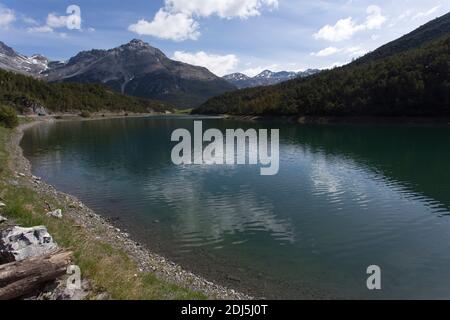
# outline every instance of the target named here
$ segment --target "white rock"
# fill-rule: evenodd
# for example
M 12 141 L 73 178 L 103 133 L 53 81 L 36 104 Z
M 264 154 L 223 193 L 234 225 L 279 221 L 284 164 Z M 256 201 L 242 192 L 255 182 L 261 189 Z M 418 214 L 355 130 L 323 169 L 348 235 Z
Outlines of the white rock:
M 0 215 L 0 224 L 7 221 L 8 219 Z
M 53 211 L 47 213 L 47 216 L 56 217 L 54 218 L 62 219 L 63 215 L 62 216 L 62 211 L 61 209 L 57 209 Z
M 2 208 L 6 207 L 6 204 L 5 203 L 0 201 L 0 208 Z
M 45 226 L 40 226 L 29 228 L 24 228 L 17 226 L 1 233 L 0 242 L 0 261 L 7 262 L 21 261 L 31 257 L 39 256 L 53 251 L 58 248 L 52 237 L 48 232 Z

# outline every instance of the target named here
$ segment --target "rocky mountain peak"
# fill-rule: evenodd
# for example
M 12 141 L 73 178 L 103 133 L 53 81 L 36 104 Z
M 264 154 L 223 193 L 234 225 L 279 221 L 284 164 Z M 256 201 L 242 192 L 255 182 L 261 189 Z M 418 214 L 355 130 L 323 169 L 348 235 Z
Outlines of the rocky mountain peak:
M 29 57 L 15 53 L 12 49 L 0 42 L 0 69 L 3 69 L 33 76 L 51 82 L 96 83 L 104 85 L 114 90 L 128 95 L 168 102 L 176 106 L 189 107 L 196 106 L 216 95 L 235 90 L 237 88 L 225 80 L 216 76 L 206 68 L 191 65 L 170 59 L 160 50 L 141 40 L 134 39 L 130 42 L 114 48 L 106 49 L 83 51 L 71 58 L 66 62 L 51 62 L 40 54 Z
M 127 44 L 133 46 L 139 46 L 137 47 L 142 46 L 140 47 L 145 46 L 150 46 L 150 45 L 142 40 L 138 39 L 134 39 L 132 40 Z
M 0 69 L 4 69 L 6 70 L 24 74 L 28 74 L 34 76 L 39 76 L 42 72 L 48 68 L 49 60 L 41 55 L 35 55 L 31 57 L 26 56 L 18 53 L 14 50 L 2 42 L 0 42 Z
M 137 39 L 133 39 L 128 43 L 121 45 L 119 48 L 131 50 L 157 50 L 149 44 L 141 40 Z
M 223 77 L 226 80 L 234 81 L 238 81 L 247 80 L 251 78 L 242 73 L 232 73 L 234 74 L 230 74 Z
M 269 70 L 265 70 L 253 77 L 249 77 L 244 74 L 240 73 L 235 73 L 222 77 L 227 81 L 235 85 L 240 89 L 252 87 L 273 85 L 282 82 L 294 79 L 300 77 L 307 77 L 320 72 L 320 70 L 314 69 L 308 69 L 307 71 L 301 72 L 285 71 L 273 72 Z
M 272 71 L 268 70 L 265 70 L 256 76 L 254 77 L 257 78 L 270 78 L 272 77 L 274 73 Z
M 37 62 L 42 63 L 48 64 L 51 61 L 48 58 L 40 54 L 35 54 L 31 56 L 31 60 L 32 59 Z
M 13 57 L 13 56 L 17 56 L 17 54 L 12 48 L 8 46 L 4 43 L 0 41 L 0 53 L 1 53 L 8 56 Z

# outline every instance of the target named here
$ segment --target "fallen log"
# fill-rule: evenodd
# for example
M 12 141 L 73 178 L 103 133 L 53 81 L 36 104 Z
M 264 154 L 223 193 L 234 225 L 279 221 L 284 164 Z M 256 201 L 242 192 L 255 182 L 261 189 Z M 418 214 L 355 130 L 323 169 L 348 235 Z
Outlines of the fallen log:
M 0 300 L 9 300 L 19 298 L 38 289 L 44 284 L 52 281 L 65 274 L 70 262 L 72 253 L 67 251 L 58 250 L 51 253 L 21 261 L 0 265 Z

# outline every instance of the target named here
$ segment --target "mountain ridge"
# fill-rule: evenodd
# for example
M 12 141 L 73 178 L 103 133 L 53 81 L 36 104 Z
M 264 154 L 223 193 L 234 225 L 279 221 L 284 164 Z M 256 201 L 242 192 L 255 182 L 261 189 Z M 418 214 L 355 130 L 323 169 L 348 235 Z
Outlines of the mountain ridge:
M 94 49 L 80 52 L 65 62 L 54 62 L 40 55 L 29 57 L 16 53 L 13 49 L 1 43 L 0 48 L 0 68 L 6 70 L 28 75 L 51 82 L 62 82 L 88 84 L 102 84 L 120 93 L 141 98 L 162 101 L 178 107 L 194 107 L 217 95 L 238 89 L 225 80 L 216 76 L 206 68 L 191 65 L 170 59 L 160 50 L 141 40 L 134 39 L 130 42 L 111 49 Z
M 181 62 L 169 59 L 162 51 L 141 40 L 134 39 L 128 43 L 112 49 L 83 51 L 70 59 L 66 63 L 54 68 L 47 70 L 44 74 L 45 79 L 50 82 L 101 83 L 114 90 L 128 95 L 167 102 L 179 107 L 190 107 L 198 105 L 216 95 L 235 90 L 235 87 L 203 67 L 194 66 Z
M 442 16 L 432 20 L 410 32 L 395 40 L 385 44 L 373 51 L 368 53 L 354 61 L 353 64 L 359 64 L 364 63 L 370 60 L 374 61 L 380 59 L 393 55 L 393 54 L 420 47 L 422 45 L 427 42 L 432 41 L 438 38 L 448 35 L 450 31 L 450 12 Z
M 22 74 L 29 75 L 37 77 L 48 68 L 50 61 L 49 59 L 39 54 L 35 54 L 29 57 L 18 53 L 13 49 L 1 41 L 0 42 L 0 69 L 15 72 Z
M 274 72 L 270 70 L 265 70 L 253 77 L 250 77 L 242 73 L 234 73 L 221 77 L 224 79 L 238 87 L 240 89 L 250 88 L 259 86 L 263 86 L 274 85 L 279 83 L 297 78 L 303 78 L 322 72 L 317 69 L 309 69 L 305 71 L 296 72 L 290 71 L 284 71 Z

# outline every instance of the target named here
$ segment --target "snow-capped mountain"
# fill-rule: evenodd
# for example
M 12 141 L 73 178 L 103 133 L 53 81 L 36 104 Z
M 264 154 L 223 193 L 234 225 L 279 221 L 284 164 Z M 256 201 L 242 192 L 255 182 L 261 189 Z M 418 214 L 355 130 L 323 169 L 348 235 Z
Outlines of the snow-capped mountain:
M 234 81 L 242 81 L 252 79 L 246 75 L 242 73 L 232 73 L 234 74 L 230 74 L 223 77 L 226 80 L 231 82 Z
M 280 72 L 273 72 L 269 70 L 266 70 L 262 72 L 254 77 L 256 79 L 281 79 L 284 81 L 289 79 L 296 78 L 298 74 L 295 72 L 282 71 Z
M 65 63 L 58 66 L 53 66 L 42 74 L 48 82 L 101 83 L 117 91 L 128 95 L 168 102 L 176 106 L 197 106 L 212 97 L 236 89 L 233 85 L 212 73 L 208 69 L 169 59 L 162 51 L 141 40 L 135 39 L 128 43 L 108 50 L 93 50 L 80 52 Z
M 301 77 L 307 77 L 315 74 L 321 71 L 320 70 L 314 69 L 309 69 L 303 72 L 289 72 L 287 71 L 273 72 L 269 70 L 265 70 L 259 74 L 253 77 L 250 77 L 242 73 L 234 73 L 223 77 L 223 78 L 236 86 L 240 89 L 252 87 L 272 85 L 276 84 L 296 78 Z
M 37 54 L 30 57 L 23 55 L 19 54 L 2 42 L 0 40 L 0 69 L 4 69 L 10 71 L 34 76 L 38 76 L 47 69 L 50 62 L 46 57 Z
M 84 51 L 79 53 L 65 62 L 54 62 L 38 54 L 28 57 L 19 54 L 0 41 L 0 69 L 11 71 L 35 77 L 50 82 L 95 83 L 99 83 L 119 92 L 133 96 L 168 102 L 176 106 L 197 106 L 212 97 L 230 91 L 236 90 L 236 87 L 227 81 L 211 73 L 208 69 L 169 59 L 162 51 L 149 45 L 141 40 L 134 39 L 128 43 L 108 50 L 96 50 Z

